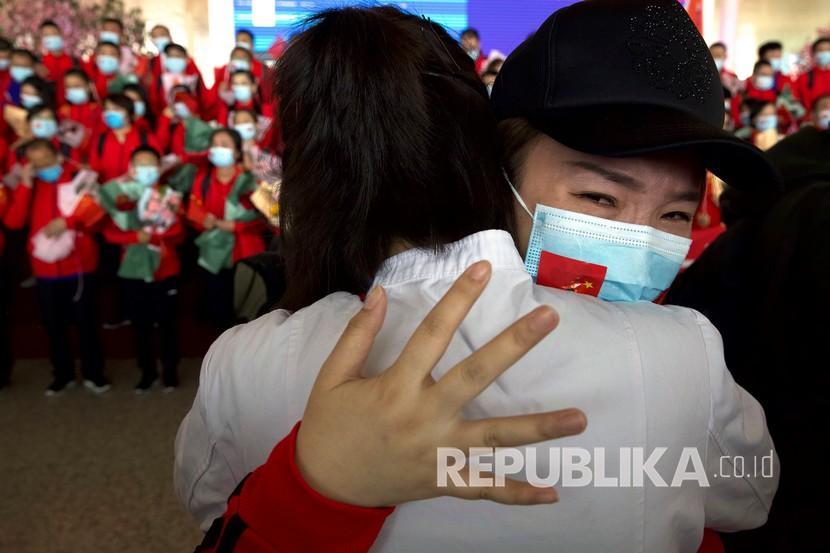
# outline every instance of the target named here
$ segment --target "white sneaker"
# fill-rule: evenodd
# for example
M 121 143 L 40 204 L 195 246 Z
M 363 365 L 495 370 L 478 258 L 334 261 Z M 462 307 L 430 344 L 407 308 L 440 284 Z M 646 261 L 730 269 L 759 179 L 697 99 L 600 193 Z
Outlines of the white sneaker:
M 98 395 L 102 394 L 110 390 L 111 386 L 109 382 L 105 378 L 101 377 L 98 382 L 92 381 L 94 380 L 85 379 L 83 384 L 85 388 Z

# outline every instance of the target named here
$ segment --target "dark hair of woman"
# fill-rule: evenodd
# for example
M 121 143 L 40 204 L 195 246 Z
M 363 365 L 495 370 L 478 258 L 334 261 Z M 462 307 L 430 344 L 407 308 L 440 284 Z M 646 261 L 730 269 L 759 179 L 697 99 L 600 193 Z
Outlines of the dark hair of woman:
M 439 24 L 389 7 L 330 9 L 311 18 L 303 31 L 294 36 L 274 72 L 284 149 L 280 207 L 287 290 L 279 306 L 296 311 L 335 291 L 364 294 L 395 244 L 441 251 L 445 245 L 485 229 L 511 229 L 513 217 L 512 196 L 502 174 L 496 136 L 496 120 L 490 107 L 486 90 L 476 74 L 473 62 Z

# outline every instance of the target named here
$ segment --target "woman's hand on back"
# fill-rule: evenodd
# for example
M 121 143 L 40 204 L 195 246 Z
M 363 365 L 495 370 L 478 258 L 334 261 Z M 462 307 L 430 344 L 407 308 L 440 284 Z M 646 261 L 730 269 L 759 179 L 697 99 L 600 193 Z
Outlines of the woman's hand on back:
M 383 288 L 375 288 L 366 299 L 363 309 L 354 316 L 320 371 L 309 398 L 297 439 L 297 463 L 306 481 L 320 493 L 336 501 L 368 507 L 395 505 L 410 501 L 446 495 L 467 499 L 486 499 L 507 504 L 553 503 L 559 499 L 554 489 L 533 487 L 529 483 L 507 479 L 504 487 L 437 487 L 437 447 L 452 447 L 466 451 L 471 447 L 513 447 L 581 433 L 586 425 L 585 415 L 577 409 L 472 421 L 461 419 L 460 410 L 558 325 L 558 315 L 551 307 L 540 307 L 521 318 L 494 339 L 449 370 L 437 383 L 430 375 L 456 331 L 487 284 L 492 270 L 487 262 L 477 262 L 463 274 L 420 324 L 394 364 L 373 378 L 361 377 L 361 370 L 384 320 L 387 302 Z M 468 483 L 466 471 L 460 472 Z

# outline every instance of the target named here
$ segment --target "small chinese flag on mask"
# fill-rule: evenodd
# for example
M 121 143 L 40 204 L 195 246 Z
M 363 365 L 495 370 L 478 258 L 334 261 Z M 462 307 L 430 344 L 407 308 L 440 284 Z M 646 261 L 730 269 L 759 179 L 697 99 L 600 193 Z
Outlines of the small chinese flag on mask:
M 566 257 L 542 250 L 537 275 L 537 283 L 544 286 L 573 291 L 579 294 L 584 294 L 597 297 L 606 275 L 608 269 L 603 266 L 589 263 Z

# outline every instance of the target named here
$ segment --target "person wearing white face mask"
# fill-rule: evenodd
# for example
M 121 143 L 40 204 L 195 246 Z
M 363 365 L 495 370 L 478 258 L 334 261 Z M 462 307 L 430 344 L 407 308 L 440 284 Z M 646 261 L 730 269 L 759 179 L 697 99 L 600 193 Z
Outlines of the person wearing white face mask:
M 255 179 L 244 165 L 242 138 L 236 130 L 220 127 L 212 132 L 206 157 L 194 159 L 199 165 L 191 189 L 186 217 L 188 221 L 200 234 L 196 241 L 199 251 L 198 261 L 206 289 L 204 305 L 206 317 L 220 328 L 227 328 L 233 321 L 233 267 L 238 260 L 264 251 L 265 243 L 263 238 L 264 222 L 250 202 L 250 197 L 256 187 Z
M 255 56 L 255 50 L 254 45 L 255 41 L 253 33 L 247 29 L 239 29 L 236 34 L 236 42 L 235 47 L 248 51 L 251 57 L 251 64 L 250 69 L 258 80 L 263 76 L 263 65 Z
M 259 136 L 259 115 L 251 109 L 239 109 L 231 112 L 231 127 L 239 133 L 243 141 L 244 162 L 245 166 L 254 176 L 258 183 L 266 183 L 271 184 L 277 181 L 280 175 L 281 160 L 278 156 L 274 155 L 270 147 L 273 140 L 270 129 L 263 136 Z
M 8 71 L 9 79 L 5 95 L 8 101 L 16 105 L 20 104 L 21 85 L 27 79 L 35 75 L 34 67 L 36 62 L 36 58 L 29 50 L 21 49 L 13 49 L 10 53 Z
M 476 70 L 480 75 L 484 71 L 487 61 L 487 56 L 482 52 L 481 47 L 480 36 L 477 30 L 473 28 L 467 28 L 461 32 L 460 39 L 461 46 L 475 63 Z
M 710 45 L 710 52 L 720 73 L 721 81 L 724 87 L 728 89 L 733 96 L 743 90 L 743 84 L 738 78 L 736 74 L 726 67 L 726 61 L 728 57 L 728 52 L 726 44 L 722 42 L 716 42 Z
M 777 87 L 775 71 L 769 61 L 761 60 L 754 65 L 752 76 L 745 82 L 745 98 L 752 100 L 759 100 L 771 102 L 775 102 L 780 91 Z
M 222 103 L 229 105 L 233 104 L 235 100 L 230 81 L 233 74 L 239 71 L 246 71 L 250 72 L 256 82 L 260 82 L 263 75 L 263 68 L 261 63 L 253 56 L 252 52 L 244 48 L 237 46 L 231 51 L 228 63 L 214 69 L 214 83 L 212 92 L 220 101 L 220 110 Z
M 817 39 L 812 45 L 811 50 L 813 65 L 810 69 L 799 76 L 794 87 L 794 92 L 796 96 L 808 110 L 812 109 L 813 104 L 819 97 L 830 94 L 830 36 Z
M 818 97 L 813 104 L 812 121 L 816 128 L 823 131 L 830 131 L 830 94 Z
M 271 118 L 273 114 L 273 109 L 270 103 L 262 103 L 255 78 L 250 71 L 242 70 L 232 73 L 228 83 L 227 92 L 229 102 L 220 102 L 217 112 L 216 119 L 221 125 L 231 125 L 231 115 L 238 110 L 250 110 L 261 116 Z
M 164 25 L 158 24 L 152 27 L 149 33 L 149 38 L 157 53 L 149 58 L 149 71 L 146 72 L 144 84 L 146 88 L 150 88 L 163 71 L 162 61 L 164 56 L 164 51 L 167 46 L 173 43 L 172 37 L 169 28 Z
M 758 60 L 770 63 L 776 78 L 776 88 L 783 88 L 785 78 L 782 73 L 783 65 L 783 44 L 778 41 L 774 40 L 765 42 L 758 47 Z
M 571 405 L 582 408 L 591 422 L 587 432 L 568 445 L 617 451 L 622 444 L 650 449 L 659 441 L 700 451 L 702 466 L 717 466 L 717 450 L 742 451 L 738 455 L 774 454 L 760 406 L 730 380 L 715 328 L 693 311 L 652 305 L 649 301 L 680 266 L 674 257 L 688 237 L 706 166 L 730 180 L 775 187 L 774 174 L 758 151 L 722 131 L 723 99 L 715 65 L 688 15 L 677 2 L 590 0 L 560 10 L 508 58 L 493 88 L 493 105 L 506 126 L 526 122 L 527 133 L 506 133 L 506 171 L 535 220 L 514 200 L 497 158 L 495 127 L 482 86 L 468 58 L 442 29 L 390 13 L 390 9 L 329 11 L 295 38 L 281 59 L 278 86 L 286 151 L 280 200 L 289 291 L 283 301 L 295 314 L 279 310 L 225 334 L 206 357 L 200 391 L 177 436 L 176 486 L 180 497 L 204 526 L 224 510 L 224 501 L 245 474 L 264 461 L 278 437 L 286 434 L 300 416 L 316 372 L 371 284 L 385 287 L 390 308 L 367 365 L 368 376 L 391 365 L 416 324 L 471 261 L 488 258 L 494 268 L 490 284 L 431 375 L 437 379 L 519 315 L 550 304 L 561 314 L 560 327 L 464 409 L 469 418 L 507 416 Z M 763 524 L 776 484 L 775 480 L 710 481 L 704 493 L 700 487 L 562 490 L 558 507 L 523 509 L 439 499 L 403 504 L 390 518 L 375 544 L 376 551 L 549 551 L 552 543 L 567 551 L 696 551 L 704 525 L 732 531 Z M 649 57 L 650 32 L 668 24 L 681 39 L 667 44 L 671 56 L 701 78 L 692 98 L 635 67 Z M 554 258 L 560 290 L 535 284 L 527 270 L 543 269 L 523 246 L 531 236 L 543 237 L 538 258 Z M 386 48 L 383 61 L 376 58 L 381 36 L 411 36 L 435 41 L 410 53 Z M 581 252 L 558 250 L 558 235 L 580 239 Z M 550 459 L 549 443 L 532 447 L 538 458 Z M 585 28 L 603 28 L 603 41 L 587 36 Z M 358 38 L 342 31 L 357 26 L 368 30 Z M 596 73 L 610 76 L 613 87 L 596 82 Z M 356 101 L 329 93 L 353 90 Z M 336 37 L 349 35 L 348 56 Z M 328 58 L 309 75 L 309 61 Z M 409 68 L 414 67 L 430 67 L 429 77 Z M 680 452 L 663 457 L 671 466 Z M 540 216 L 557 210 L 557 221 Z
M 781 137 L 779 130 L 781 123 L 779 116 L 779 111 L 774 102 L 769 102 L 753 100 L 745 100 L 744 105 L 749 109 L 748 118 L 748 125 L 744 127 L 735 133 L 736 136 L 749 142 L 763 150 L 765 150 L 773 146 Z
M 201 74 L 184 47 L 174 42 L 165 46 L 164 53 L 161 57 L 161 73 L 154 77 L 148 88 L 149 96 L 149 108 L 155 113 L 162 113 L 168 105 L 174 88 L 182 86 L 186 87 L 193 93 L 198 105 L 195 114 L 200 114 L 212 104 L 209 89 L 205 86 Z
M 98 42 L 94 54 L 88 61 L 84 69 L 95 87 L 96 96 L 102 100 L 112 91 L 121 90 L 123 86 L 131 82 L 135 82 L 135 76 L 122 72 L 122 49 L 116 44 L 109 42 Z
M 110 216 L 102 232 L 108 242 L 122 247 L 122 255 L 118 275 L 123 283 L 128 310 L 135 332 L 137 359 L 141 377 L 134 390 L 139 394 L 148 392 L 158 381 L 157 358 L 162 363 L 162 382 L 166 391 L 171 391 L 179 385 L 177 367 L 179 359 L 177 320 L 178 279 L 180 264 L 176 249 L 183 239 L 185 230 L 181 220 L 182 194 L 167 186 L 160 171 L 161 156 L 157 150 L 147 146 L 142 146 L 132 151 L 129 172 L 124 178 L 106 183 L 100 191 L 101 204 Z M 154 345 L 155 324 L 158 328 L 160 351 L 156 356 Z
M 57 24 L 51 20 L 45 20 L 40 25 L 40 40 L 42 48 L 44 51 L 41 57 L 41 63 L 46 69 L 47 73 L 45 78 L 50 81 L 56 83 L 56 96 L 61 99 L 64 95 L 63 82 L 63 78 L 66 72 L 77 65 L 77 60 L 66 52 L 64 41 L 61 31 Z

